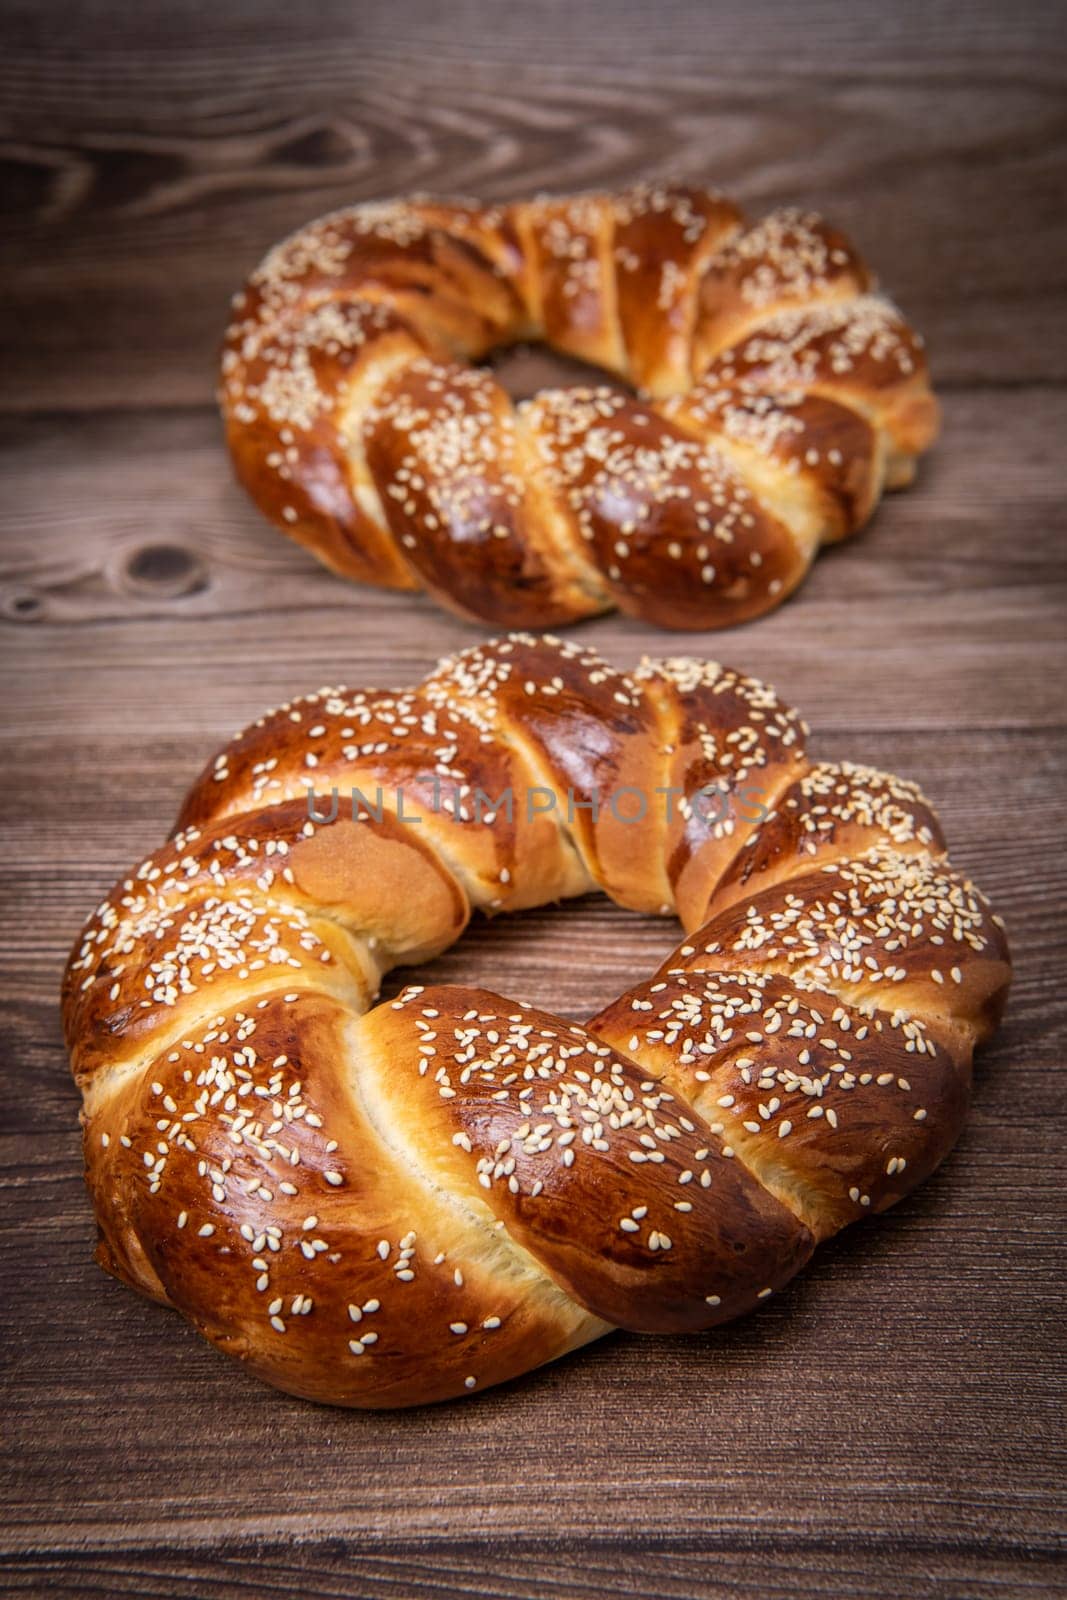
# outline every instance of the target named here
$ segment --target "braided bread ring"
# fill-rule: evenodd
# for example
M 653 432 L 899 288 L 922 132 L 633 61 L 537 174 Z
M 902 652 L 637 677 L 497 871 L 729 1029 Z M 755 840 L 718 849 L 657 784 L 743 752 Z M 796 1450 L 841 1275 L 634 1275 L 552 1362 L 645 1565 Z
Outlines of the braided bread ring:
M 568 622 L 616 607 L 671 628 L 716 628 L 752 619 L 777 605 L 802 581 L 821 544 L 846 538 L 866 523 L 884 488 L 907 484 L 938 426 L 920 339 L 874 286 L 871 273 L 845 238 L 815 215 L 785 209 L 749 227 L 734 204 L 701 189 L 641 187 L 622 194 L 539 200 L 501 208 L 419 201 L 356 206 L 318 220 L 272 250 L 238 297 L 223 356 L 221 399 L 236 473 L 265 514 L 341 574 L 379 586 L 426 589 L 454 611 L 499 625 L 533 628 Z M 488 371 L 470 367 L 494 347 L 539 338 L 632 384 L 646 399 L 599 387 L 547 391 L 516 408 Z
M 377 1407 L 436 1401 L 515 1376 L 613 1328 L 700 1330 L 750 1309 L 799 1270 L 819 1239 L 903 1196 L 936 1166 L 957 1137 L 967 1105 L 973 1046 L 995 1027 L 1011 975 L 1004 933 L 982 896 L 948 864 L 937 819 L 914 785 L 861 767 L 807 761 L 802 723 L 767 687 L 711 663 L 651 660 L 629 675 L 574 645 L 515 634 L 444 661 L 416 690 L 394 693 L 325 690 L 280 708 L 226 744 L 187 794 L 174 838 L 116 886 L 88 923 L 65 974 L 64 1019 L 73 1068 L 83 1092 L 87 1178 L 100 1228 L 99 1261 L 135 1288 L 180 1310 L 214 1343 L 284 1390 L 338 1404 Z M 478 988 L 414 986 L 370 1009 L 384 971 L 430 958 L 458 938 L 471 912 L 529 907 L 596 888 L 639 911 L 676 911 L 690 934 L 656 974 L 583 1026 Z M 353 821 L 346 796 L 353 786 L 365 797 Z

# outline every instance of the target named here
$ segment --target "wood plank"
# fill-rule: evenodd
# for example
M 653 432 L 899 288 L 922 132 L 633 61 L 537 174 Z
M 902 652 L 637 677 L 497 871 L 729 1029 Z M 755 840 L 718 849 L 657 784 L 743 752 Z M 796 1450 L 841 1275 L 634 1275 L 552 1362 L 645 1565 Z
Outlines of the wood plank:
M 1006 1557 L 991 1546 L 960 1550 L 863 1546 L 843 1549 L 800 1544 L 696 1549 L 661 1539 L 630 1552 L 621 1566 L 616 1550 L 586 1543 L 579 1552 L 566 1536 L 553 1543 L 509 1540 L 506 1545 L 485 1541 L 399 1550 L 365 1549 L 353 1540 L 338 1537 L 323 1544 L 224 1543 L 209 1553 L 159 1550 L 13 1558 L 0 1579 L 0 1592 L 39 1593 L 79 1600 L 92 1596 L 137 1596 L 144 1600 L 229 1600 L 299 1595 L 309 1600 L 344 1600 L 356 1585 L 364 1600 L 454 1600 L 463 1595 L 485 1600 L 599 1600 L 606 1592 L 625 1600 L 693 1600 L 694 1596 L 735 1600 L 856 1600 L 897 1600 L 904 1593 L 930 1600 L 1006 1600 L 1047 1600 L 1063 1591 L 1063 1569 L 1054 1556 Z
M 229 295 L 271 243 L 322 211 L 358 200 L 419 190 L 505 200 L 549 187 L 589 187 L 678 174 L 731 191 L 756 210 L 786 202 L 823 208 L 850 231 L 930 342 L 937 376 L 945 383 L 1063 380 L 1067 372 L 1062 326 L 1067 219 L 1056 201 L 1067 139 L 1060 112 L 1067 64 L 1054 7 L 937 9 L 917 2 L 796 8 L 785 0 L 717 5 L 713 17 L 682 0 L 651 12 L 640 3 L 538 6 L 535 22 L 487 3 L 463 5 L 454 25 L 428 0 L 406 5 L 400 29 L 392 7 L 327 4 L 312 9 L 294 40 L 289 6 L 269 0 L 249 28 L 240 9 L 177 6 L 164 25 L 156 7 L 124 12 L 122 27 L 98 4 L 91 53 L 70 50 L 66 30 L 49 27 L 47 9 L 18 5 L 0 73 L 0 110 L 19 132 L 4 148 L 4 176 L 18 208 L 5 232 L 4 259 L 13 294 L 4 407 L 20 411 L 199 404 L 209 401 Z

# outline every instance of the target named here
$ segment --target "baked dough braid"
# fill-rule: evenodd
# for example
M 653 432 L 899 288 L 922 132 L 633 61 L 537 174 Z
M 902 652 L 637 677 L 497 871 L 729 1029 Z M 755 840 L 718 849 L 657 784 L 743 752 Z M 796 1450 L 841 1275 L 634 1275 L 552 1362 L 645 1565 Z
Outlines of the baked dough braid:
M 499 208 L 421 200 L 356 206 L 316 221 L 273 249 L 237 298 L 224 353 L 221 397 L 236 473 L 265 514 L 342 575 L 396 589 L 424 588 L 460 614 L 517 628 L 562 624 L 616 607 L 670 628 L 716 628 L 759 616 L 796 589 L 823 543 L 841 540 L 865 524 L 884 488 L 905 485 L 938 426 L 920 339 L 874 286 L 871 273 L 844 236 L 813 214 L 783 209 L 750 226 L 728 199 L 693 188 L 638 188 L 623 194 L 540 200 Z M 606 387 L 550 390 L 516 407 L 488 370 L 470 366 L 497 346 L 536 338 L 613 374 L 639 391 L 631 396 Z
M 937 819 L 914 785 L 863 767 L 807 760 L 802 722 L 766 686 L 710 662 L 649 661 L 628 674 L 573 644 L 515 634 L 443 661 L 417 689 L 389 692 L 327 689 L 280 707 L 225 745 L 189 791 L 173 839 L 117 885 L 89 921 L 67 968 L 63 1011 L 73 1067 L 83 1092 L 86 1164 L 105 1268 L 178 1311 L 271 1384 L 320 1400 L 374 1408 L 439 1400 L 504 1381 L 616 1327 L 642 1331 L 700 1330 L 749 1310 L 801 1268 L 819 1239 L 897 1200 L 933 1170 L 957 1137 L 967 1105 L 973 1048 L 996 1024 L 1011 973 L 1003 929 L 978 891 L 948 863 Z M 659 970 L 583 1026 L 479 988 L 411 985 L 392 1002 L 371 1004 L 383 972 L 431 958 L 459 937 L 470 914 L 534 906 L 597 889 L 636 911 L 677 913 L 689 934 Z

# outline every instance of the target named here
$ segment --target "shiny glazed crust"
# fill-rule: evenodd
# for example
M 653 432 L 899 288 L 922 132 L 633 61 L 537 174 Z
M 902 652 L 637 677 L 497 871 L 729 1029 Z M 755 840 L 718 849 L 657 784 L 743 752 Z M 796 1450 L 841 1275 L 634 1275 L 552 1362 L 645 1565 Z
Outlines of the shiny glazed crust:
M 802 581 L 821 544 L 849 537 L 867 521 L 884 488 L 905 485 L 938 429 L 922 346 L 844 236 L 814 214 L 783 209 L 750 226 L 731 201 L 686 187 L 641 187 L 622 194 L 536 200 L 498 208 L 417 200 L 361 205 L 321 218 L 274 248 L 236 297 L 223 360 L 221 396 L 229 444 L 239 478 L 268 518 L 343 575 L 389 588 L 424 588 L 460 614 L 507 626 L 543 628 L 617 607 L 671 628 L 714 628 L 741 622 L 772 609 Z M 470 366 L 495 347 L 534 338 L 604 369 L 635 389 L 632 397 L 603 386 L 547 391 L 516 407 L 488 371 Z
M 768 687 L 710 662 L 653 660 L 625 673 L 573 644 L 515 634 L 445 660 L 414 690 L 323 690 L 277 709 L 220 749 L 188 793 L 173 839 L 114 887 L 78 939 L 64 982 L 64 1019 L 73 1068 L 83 1092 L 86 1166 L 105 1268 L 188 1317 L 206 1337 L 276 1386 L 323 1401 L 366 1407 L 412 1405 L 483 1390 L 617 1327 L 684 1332 L 748 1312 L 801 1268 L 819 1239 L 907 1194 L 951 1148 L 967 1109 L 973 1047 L 995 1027 L 1011 975 L 1003 929 L 978 891 L 950 865 L 936 817 L 914 785 L 864 767 L 808 761 L 803 723 Z M 677 914 L 688 933 L 660 970 L 583 1026 L 479 988 L 409 986 L 392 1003 L 372 1004 L 383 972 L 429 959 L 460 937 L 472 910 L 504 913 L 597 889 L 635 910 Z

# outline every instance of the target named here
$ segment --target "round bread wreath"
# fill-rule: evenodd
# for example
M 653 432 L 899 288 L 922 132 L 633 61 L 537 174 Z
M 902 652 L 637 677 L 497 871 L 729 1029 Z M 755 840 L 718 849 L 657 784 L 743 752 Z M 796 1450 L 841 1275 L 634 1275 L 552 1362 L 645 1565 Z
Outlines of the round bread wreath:
M 807 760 L 804 724 L 768 687 L 711 663 L 651 660 L 627 674 L 578 646 L 516 634 L 443 661 L 415 690 L 325 690 L 284 705 L 226 744 L 189 791 L 173 839 L 117 884 L 89 921 L 67 967 L 63 1011 L 73 1067 L 82 1089 L 87 1179 L 99 1222 L 101 1264 L 144 1293 L 181 1311 L 206 1337 L 276 1386 L 320 1400 L 370 1408 L 428 1402 L 487 1388 L 617 1327 L 640 1331 L 698 1331 L 751 1309 L 802 1267 L 819 1240 L 902 1197 L 937 1165 L 956 1138 L 967 1108 L 973 1047 L 995 1027 L 1011 974 L 1003 928 L 977 890 L 949 864 L 937 818 L 914 785 L 864 767 Z M 582 1025 L 476 987 L 410 985 L 394 1001 L 372 1004 L 383 972 L 429 959 L 458 939 L 473 909 L 504 913 L 596 889 L 631 909 L 676 913 L 688 933 L 658 971 Z M 334 792 L 358 788 L 367 806 L 332 805 Z M 727 809 L 696 803 L 713 791 L 729 798 Z M 633 807 L 631 793 L 674 801 Z
M 843 235 L 812 213 L 782 209 L 749 226 L 734 203 L 704 189 L 644 186 L 619 194 L 536 200 L 503 207 L 418 200 L 359 205 L 321 218 L 274 248 L 237 296 L 223 360 L 221 394 L 229 444 L 238 475 L 266 515 L 335 570 L 363 582 L 401 589 L 424 588 L 459 613 L 511 628 L 559 625 L 615 607 L 671 628 L 717 628 L 756 617 L 780 603 L 803 579 L 822 544 L 847 538 L 866 522 L 885 488 L 907 484 L 938 426 L 920 339 L 875 287 L 872 273 Z M 490 372 L 474 365 L 496 347 L 539 339 L 634 386 L 632 396 L 603 386 L 549 390 L 516 407 Z

